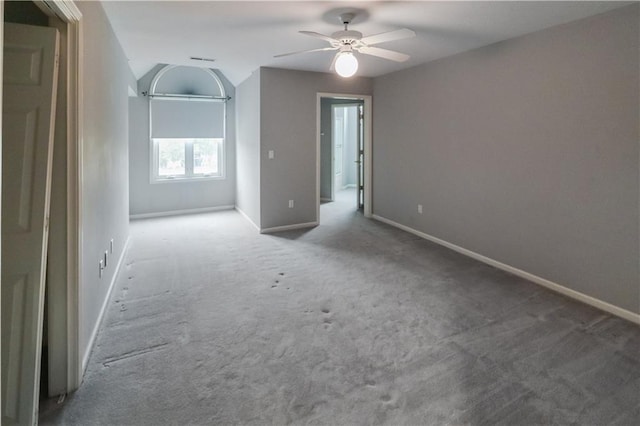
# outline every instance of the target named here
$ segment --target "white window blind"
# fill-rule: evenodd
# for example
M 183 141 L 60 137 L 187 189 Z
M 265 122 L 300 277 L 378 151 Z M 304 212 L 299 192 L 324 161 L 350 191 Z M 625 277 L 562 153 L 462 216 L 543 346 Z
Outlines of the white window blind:
M 151 99 L 151 138 L 224 138 L 224 122 L 225 104 L 221 102 L 211 102 L 180 100 L 171 100 Z

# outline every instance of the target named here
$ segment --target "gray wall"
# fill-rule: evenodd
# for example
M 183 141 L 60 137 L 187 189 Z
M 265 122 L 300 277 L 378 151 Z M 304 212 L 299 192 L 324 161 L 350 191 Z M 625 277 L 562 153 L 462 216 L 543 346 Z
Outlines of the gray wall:
M 81 183 L 82 201 L 82 240 L 81 315 L 80 346 L 85 353 L 90 350 L 88 346 L 91 334 L 96 324 L 117 264 L 117 259 L 121 256 L 128 234 L 129 195 L 128 190 L 128 87 L 131 73 L 125 55 L 116 38 L 99 2 L 76 2 L 83 15 L 83 85 L 83 149 L 82 158 L 83 178 Z M 108 266 L 100 279 L 98 263 L 112 238 L 114 239 L 114 253 Z
M 260 124 L 261 120 L 260 113 L 260 70 L 257 70 L 247 79 L 238 86 L 236 91 L 237 97 L 236 109 L 237 123 L 237 173 L 236 206 L 248 216 L 258 228 L 261 224 L 260 217 Z
M 375 79 L 374 140 L 374 213 L 636 313 L 640 311 L 639 288 L 639 16 L 637 4 L 601 15 L 514 39 Z M 417 215 L 417 203 L 424 204 L 424 215 Z
M 368 95 L 372 94 L 372 80 L 368 78 L 356 78 L 344 79 L 334 74 L 266 68 L 261 68 L 260 81 L 260 108 L 261 130 L 260 151 L 261 165 L 261 227 L 266 228 L 312 222 L 316 221 L 316 105 L 318 92 Z M 269 150 L 275 150 L 275 158 L 271 161 L 267 156 Z M 296 204 L 293 209 L 288 208 L 288 202 L 292 198 Z
M 130 117 L 129 142 L 130 162 L 129 166 L 130 184 L 130 215 L 146 214 L 235 205 L 236 170 L 235 103 L 235 89 L 221 73 L 214 70 L 223 83 L 226 94 L 233 98 L 227 102 L 225 151 L 226 163 L 226 178 L 221 180 L 208 180 L 188 182 L 167 182 L 151 184 L 150 179 L 149 97 L 140 96 L 143 91 L 148 91 L 151 83 L 156 74 L 165 65 L 160 65 L 155 67 L 138 81 L 138 96 L 129 98 Z

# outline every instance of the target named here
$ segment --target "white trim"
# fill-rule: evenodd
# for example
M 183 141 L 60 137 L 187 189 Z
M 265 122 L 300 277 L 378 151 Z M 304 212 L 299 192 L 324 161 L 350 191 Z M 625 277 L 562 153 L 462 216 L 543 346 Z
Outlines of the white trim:
M 83 98 L 83 73 L 82 14 L 73 0 L 34 0 L 35 5 L 49 16 L 55 16 L 68 25 L 66 31 L 67 47 L 67 165 L 67 295 L 66 305 L 67 317 L 66 321 L 67 333 L 67 393 L 79 388 L 82 381 L 83 372 L 80 342 L 81 289 L 80 282 L 82 263 L 82 198 L 81 185 L 83 173 L 82 160 L 83 134 L 82 124 Z
M 86 350 L 82 358 L 82 373 L 86 370 L 91 353 L 106 311 L 107 307 L 110 302 L 112 292 L 116 282 L 130 242 L 130 236 L 128 236 L 123 248 L 110 283 L 95 325 L 90 336 Z
M 199 176 L 183 177 L 178 177 L 158 178 L 154 181 L 149 183 L 152 185 L 161 184 L 182 183 L 191 183 L 213 181 L 221 181 L 226 180 L 226 176 L 215 176 L 197 175 Z
M 316 201 L 317 205 L 316 212 L 316 221 L 319 225 L 320 219 L 320 189 L 321 181 L 320 177 L 321 159 L 321 98 L 336 98 L 358 100 L 364 101 L 364 121 L 363 125 L 364 137 L 364 180 L 363 184 L 364 188 L 364 216 L 368 218 L 372 218 L 372 131 L 372 96 L 370 95 L 317 92 L 316 107 Z
M 316 102 L 316 198 L 317 202 L 316 215 L 316 221 L 319 222 L 320 220 L 320 208 L 321 186 L 321 138 L 322 134 L 321 129 L 321 102 L 322 96 L 318 92 Z M 333 197 L 332 193 L 330 197 Z
M 155 75 L 151 82 L 149 91 L 149 95 L 161 96 L 172 95 L 184 95 L 182 94 L 178 94 L 156 93 L 156 88 L 159 81 L 163 76 L 164 74 L 173 69 L 179 67 L 194 68 L 198 68 L 211 76 L 215 81 L 220 91 L 220 97 L 226 98 L 226 93 L 224 87 L 220 78 L 212 69 L 206 68 L 188 66 L 180 65 L 166 65 Z
M 280 226 L 260 229 L 261 234 L 273 233 L 298 229 L 315 227 L 320 224 L 316 221 L 314 222 L 301 223 L 297 224 Z
M 332 202 L 333 200 L 331 198 L 321 197 L 320 200 L 322 202 Z
M 82 18 L 82 14 L 73 1 L 69 0 L 33 0 L 36 5 L 46 14 L 50 16 L 55 16 L 66 22 L 78 21 Z
M 83 241 L 82 228 L 82 193 L 81 184 L 83 180 L 83 93 L 83 53 L 82 31 L 83 23 L 79 10 L 77 21 L 70 21 L 67 33 L 68 51 L 67 111 L 68 115 L 67 129 L 68 137 L 67 165 L 68 169 L 67 180 L 67 236 L 68 246 L 67 261 L 68 275 L 67 298 L 68 378 L 68 392 L 77 389 L 82 381 L 83 371 L 81 361 L 80 332 L 80 312 L 82 264 L 82 245 Z
M 469 257 L 489 265 L 513 274 L 554 291 L 609 313 L 640 325 L 640 315 L 585 294 L 571 289 L 564 286 L 511 266 L 438 238 L 414 229 L 378 215 L 373 214 L 372 218 L 435 243 L 443 246 Z
M 190 209 L 175 210 L 159 212 L 148 213 L 138 214 L 134 214 L 129 216 L 130 220 L 136 220 L 149 218 L 166 217 L 171 216 L 192 214 L 212 212 L 228 210 L 233 210 L 235 206 L 231 205 L 226 205 L 222 206 Z
M 235 208 L 235 210 L 243 216 L 256 230 L 260 232 L 260 227 L 256 224 L 254 222 L 245 212 L 236 205 Z
M 4 0 L 0 0 L 0 17 L 2 17 L 2 22 L 0 22 L 0 44 L 2 47 L 2 51 L 0 51 L 0 80 L 3 80 L 3 71 L 4 33 Z M 2 147 L 3 143 L 2 132 L 2 116 L 0 113 L 0 189 L 2 186 Z M 0 110 L 3 110 L 3 87 L 0 85 Z M 3 401 L 2 386 L 0 386 L 0 407 L 4 407 Z M 1 213 L 2 211 L 2 198 L 0 193 L 0 217 L 2 217 Z M 0 271 L 1 269 L 1 243 L 0 245 Z M 1 379 L 1 370 L 0 373 L 0 383 L 4 383 Z M 0 222 L 0 235 L 1 233 L 1 221 Z M 1 414 L 0 416 L 0 423 L 1 421 Z M 0 312 L 1 314 L 1 307 Z
M 335 191 L 336 193 L 335 185 L 336 181 L 335 170 L 335 132 L 336 108 L 336 104 L 331 104 L 330 133 L 330 138 L 329 136 L 330 144 L 330 154 L 329 158 L 330 164 L 330 200 L 333 201 L 335 200 Z M 343 138 L 344 136 L 344 121 L 343 123 Z M 322 163 L 320 159 L 320 167 L 322 170 Z M 320 157 L 322 150 L 320 146 Z M 344 146 L 344 140 L 343 142 L 343 148 Z M 320 130 L 320 127 L 317 129 Z M 322 182 L 319 184 L 322 185 Z M 320 175 L 322 174 L 320 171 Z M 319 220 L 319 216 L 317 219 Z M 344 148 L 343 151 L 344 154 Z
M 372 208 L 372 202 L 373 172 L 372 168 L 373 164 L 372 159 L 373 154 L 372 139 L 372 96 L 364 97 L 364 114 L 363 131 L 365 132 L 364 139 L 364 180 L 363 184 L 364 188 L 364 217 L 371 218 L 373 213 Z

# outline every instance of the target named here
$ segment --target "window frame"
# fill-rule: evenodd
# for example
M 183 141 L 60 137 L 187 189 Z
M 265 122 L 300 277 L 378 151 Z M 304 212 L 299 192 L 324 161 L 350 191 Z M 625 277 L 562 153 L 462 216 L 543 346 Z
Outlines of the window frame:
M 151 183 L 187 182 L 215 180 L 222 180 L 226 179 L 225 138 L 151 138 L 152 161 L 151 168 Z M 185 162 L 185 171 L 184 175 L 177 175 L 161 176 L 159 173 L 159 146 L 158 141 L 162 140 L 184 140 Z M 193 142 L 199 140 L 210 140 L 219 141 L 218 146 L 218 166 L 220 170 L 218 174 L 214 174 L 194 173 L 194 167 L 195 157 L 194 155 Z
M 179 66 L 175 65 L 167 65 L 157 73 L 151 83 L 148 94 L 149 106 L 149 160 L 150 164 L 149 171 L 149 184 L 179 183 L 190 183 L 206 181 L 225 180 L 227 167 L 226 148 L 226 134 L 227 102 L 228 98 L 221 80 L 213 70 L 205 68 L 201 69 L 212 77 L 220 91 L 220 96 L 211 97 L 187 94 L 173 93 L 157 93 L 156 89 L 159 82 L 165 73 Z M 154 97 L 177 100 L 182 99 L 194 101 L 210 101 L 223 103 L 223 137 L 183 137 L 153 138 L 152 107 Z M 162 139 L 195 140 L 220 140 L 218 151 L 218 164 L 220 171 L 218 175 L 197 174 L 193 173 L 194 166 L 193 143 L 185 143 L 185 175 L 165 176 L 159 176 L 159 150 L 157 141 Z

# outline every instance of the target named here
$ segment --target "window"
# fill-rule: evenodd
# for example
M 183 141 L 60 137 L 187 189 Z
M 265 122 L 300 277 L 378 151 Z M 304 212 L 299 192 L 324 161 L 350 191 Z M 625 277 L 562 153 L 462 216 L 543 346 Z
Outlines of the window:
M 211 179 L 224 178 L 224 159 L 224 138 L 196 138 L 192 139 L 180 138 L 157 138 L 153 140 L 154 156 L 154 181 L 163 181 L 210 178 Z
M 221 82 L 212 70 L 179 66 L 167 66 L 157 74 L 150 88 L 150 142 L 151 182 L 155 183 L 188 181 L 225 178 L 225 136 L 226 96 Z

